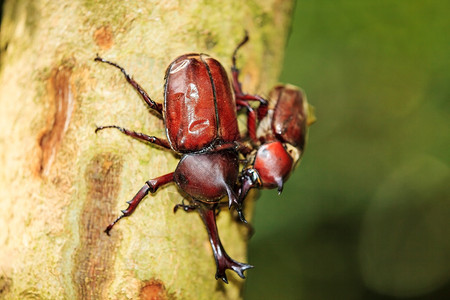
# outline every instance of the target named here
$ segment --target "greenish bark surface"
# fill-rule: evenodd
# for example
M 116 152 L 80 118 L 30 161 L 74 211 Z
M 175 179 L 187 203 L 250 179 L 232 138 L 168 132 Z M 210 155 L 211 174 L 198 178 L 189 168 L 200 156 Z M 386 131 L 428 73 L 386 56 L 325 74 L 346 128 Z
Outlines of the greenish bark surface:
M 103 232 L 105 226 L 116 217 L 145 181 L 173 171 L 179 161 L 171 154 L 135 141 L 113 130 L 94 133 L 95 126 L 114 124 L 155 136 L 165 136 L 163 121 L 148 112 L 141 99 L 116 69 L 93 61 L 96 53 L 123 66 L 146 90 L 155 101 L 162 102 L 165 69 L 174 58 L 188 52 L 208 53 L 230 68 L 232 51 L 248 29 L 251 39 L 239 54 L 239 65 L 242 69 L 241 80 L 246 91 L 264 95 L 276 81 L 279 73 L 293 5 L 290 1 L 250 1 L 141 1 L 136 3 L 101 1 L 7 1 L 4 8 L 1 38 L 0 103 L 0 206 L 3 212 L 0 220 L 0 299 L 239 299 L 245 281 L 228 271 L 229 285 L 214 280 L 215 266 L 207 235 L 198 214 L 173 213 L 172 207 L 183 200 L 175 186 L 170 185 L 147 197 L 132 216 L 121 221 L 108 238 Z M 222 241 L 230 256 L 246 263 L 247 230 L 224 210 L 217 219 Z

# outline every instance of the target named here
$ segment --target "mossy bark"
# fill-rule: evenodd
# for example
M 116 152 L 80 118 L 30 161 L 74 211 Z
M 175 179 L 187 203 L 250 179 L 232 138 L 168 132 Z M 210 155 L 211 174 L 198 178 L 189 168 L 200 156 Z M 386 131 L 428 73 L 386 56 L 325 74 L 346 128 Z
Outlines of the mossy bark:
M 228 271 L 230 285 L 214 280 L 215 266 L 205 229 L 197 214 L 173 213 L 172 207 L 183 200 L 175 186 L 171 185 L 146 198 L 132 217 L 122 220 L 109 238 L 103 232 L 105 226 L 116 217 L 125 204 L 146 181 L 174 170 L 178 159 L 171 154 L 140 143 L 113 130 L 94 133 L 96 125 L 115 124 L 154 136 L 165 136 L 163 122 L 148 111 L 140 98 L 116 69 L 93 61 L 97 54 L 121 64 L 146 90 L 155 101 L 162 102 L 165 67 L 177 56 L 189 52 L 205 52 L 216 58 L 229 68 L 233 49 L 242 38 L 245 30 L 249 32 L 251 40 L 239 54 L 243 86 L 247 92 L 265 94 L 275 83 L 279 74 L 293 7 L 293 2 L 272 0 L 254 1 L 122 1 L 6 1 L 1 30 L 0 111 L 0 208 L 0 299 L 239 299 L 244 281 Z M 225 210 L 218 218 L 218 225 L 223 244 L 232 258 L 246 262 L 246 228 L 237 222 Z

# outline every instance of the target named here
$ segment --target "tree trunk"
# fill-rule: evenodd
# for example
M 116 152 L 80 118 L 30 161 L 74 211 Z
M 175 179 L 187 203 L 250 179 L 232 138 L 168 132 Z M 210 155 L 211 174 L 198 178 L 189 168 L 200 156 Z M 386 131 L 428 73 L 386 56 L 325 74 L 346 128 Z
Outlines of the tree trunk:
M 230 68 L 232 52 L 247 30 L 251 41 L 240 50 L 238 59 L 244 91 L 265 95 L 274 84 L 279 74 L 293 5 L 290 1 L 265 0 L 254 2 L 238 1 L 140 1 L 33 1 L 7 1 L 4 8 L 1 36 L 0 105 L 0 208 L 0 299 L 239 299 L 244 281 L 228 270 L 229 286 L 214 279 L 215 267 L 206 231 L 198 214 L 180 212 L 173 214 L 172 207 L 183 199 L 175 185 L 170 185 L 145 198 L 132 217 L 124 219 L 114 228 L 109 238 L 103 231 L 138 190 L 148 180 L 173 171 L 179 159 L 170 153 L 141 143 L 113 130 L 105 130 L 95 134 L 96 125 L 117 125 L 159 137 L 165 137 L 164 122 L 148 111 L 143 102 L 117 69 L 94 61 L 96 54 L 122 65 L 156 102 L 163 103 L 164 70 L 175 57 L 190 52 L 208 53 Z M 218 217 L 218 227 L 223 244 L 230 256 L 239 261 L 246 262 L 247 228 L 239 223 L 225 209 Z M 247 211 L 247 217 L 251 220 L 251 211 Z

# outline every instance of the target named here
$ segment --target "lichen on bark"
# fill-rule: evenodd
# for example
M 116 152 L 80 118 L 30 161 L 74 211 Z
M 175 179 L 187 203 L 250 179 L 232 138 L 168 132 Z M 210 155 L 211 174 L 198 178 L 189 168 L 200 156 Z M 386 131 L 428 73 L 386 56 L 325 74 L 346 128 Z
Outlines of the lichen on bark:
M 118 2 L 112 5 L 110 1 L 5 1 L 2 23 L 0 85 L 0 166 L 0 206 L 4 212 L 0 217 L 0 299 L 144 299 L 154 294 L 163 299 L 239 299 L 244 281 L 229 272 L 230 285 L 214 280 L 215 266 L 206 232 L 197 214 L 172 213 L 172 207 L 183 200 L 175 186 L 171 185 L 146 198 L 132 217 L 123 220 L 109 238 L 101 232 L 146 180 L 174 171 L 178 159 L 171 154 L 127 138 L 115 131 L 94 134 L 95 125 L 117 124 L 149 135 L 164 136 L 163 122 L 149 112 L 138 96 L 118 71 L 93 62 L 97 53 L 124 66 L 157 102 L 162 102 L 165 67 L 176 57 L 187 52 L 206 52 L 230 68 L 232 50 L 247 30 L 252 40 L 239 54 L 243 86 L 247 92 L 266 93 L 275 82 L 280 71 L 284 45 L 287 37 L 293 3 L 289 1 L 162 1 Z M 223 243 L 230 255 L 237 260 L 246 261 L 246 231 L 225 211 L 219 215 L 218 226 Z

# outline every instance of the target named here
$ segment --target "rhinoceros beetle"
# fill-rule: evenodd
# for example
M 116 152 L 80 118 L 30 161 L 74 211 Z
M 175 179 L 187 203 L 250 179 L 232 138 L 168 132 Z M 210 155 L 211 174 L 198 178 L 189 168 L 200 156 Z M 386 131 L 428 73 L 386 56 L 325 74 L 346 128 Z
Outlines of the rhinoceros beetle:
M 155 193 L 159 187 L 175 181 L 181 192 L 189 197 L 190 205 L 181 204 L 174 207 L 175 212 L 180 206 L 186 211 L 197 210 L 206 226 L 213 251 L 217 268 L 216 279 L 220 278 L 227 284 L 226 269 L 234 270 L 240 277 L 245 278 L 243 272 L 253 266 L 235 261 L 228 256 L 220 241 L 216 224 L 215 212 L 224 196 L 229 196 L 229 206 L 234 206 L 243 220 L 240 202 L 236 193 L 238 189 L 239 164 L 238 155 L 240 136 L 236 116 L 236 107 L 234 94 L 226 72 L 219 62 L 206 54 L 185 54 L 175 59 L 167 68 L 165 76 L 164 105 L 154 102 L 145 91 L 121 66 L 97 56 L 95 60 L 118 68 L 151 109 L 164 118 L 167 140 L 139 133 L 114 125 L 97 127 L 95 132 L 108 128 L 114 128 L 131 137 L 144 142 L 151 143 L 180 154 L 181 158 L 174 172 L 149 180 L 145 184 L 128 203 L 128 208 L 122 211 L 121 215 L 106 228 L 105 232 L 109 235 L 112 228 L 120 219 L 131 215 L 144 197 L 149 193 Z
M 239 176 L 240 185 L 239 190 L 239 203 L 242 203 L 248 192 L 252 188 L 277 188 L 280 194 L 284 183 L 302 156 L 307 137 L 308 126 L 315 122 L 314 109 L 308 102 L 303 91 L 292 85 L 276 85 L 269 94 L 269 101 L 255 95 L 248 95 L 243 93 L 238 79 L 239 71 L 236 67 L 236 58 L 237 52 L 249 39 L 246 31 L 245 37 L 235 50 L 232 59 L 232 81 L 236 96 L 236 104 L 238 111 L 244 108 L 247 110 L 247 133 L 253 146 L 247 148 L 246 159 L 247 165 L 241 172 Z M 259 107 L 255 110 L 248 102 L 251 101 L 259 101 Z
M 282 193 L 283 185 L 302 156 L 307 138 L 308 126 L 312 124 L 315 120 L 313 107 L 308 104 L 306 97 L 302 90 L 292 85 L 278 85 L 272 89 L 269 95 L 269 104 L 268 108 L 264 107 L 264 112 L 255 132 L 251 132 L 257 125 L 249 126 L 248 131 L 252 141 L 254 150 L 246 156 L 247 160 L 247 165 L 242 171 L 239 176 L 240 183 L 239 194 L 240 202 L 242 202 L 251 188 L 278 188 L 278 192 Z M 254 118 L 248 118 L 255 122 Z

